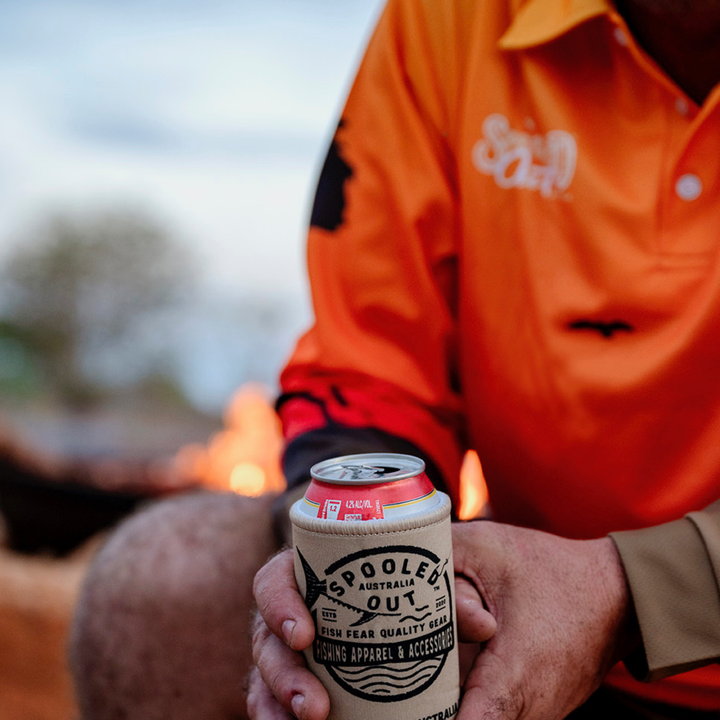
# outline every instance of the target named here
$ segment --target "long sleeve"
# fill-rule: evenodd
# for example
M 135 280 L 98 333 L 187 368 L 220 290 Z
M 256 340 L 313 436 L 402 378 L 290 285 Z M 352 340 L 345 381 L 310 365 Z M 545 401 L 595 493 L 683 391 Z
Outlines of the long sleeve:
M 443 77 L 454 61 L 450 46 L 451 21 L 426 15 L 438 12 L 432 3 L 391 0 L 371 41 L 348 100 L 319 181 L 308 240 L 308 259 L 316 323 L 301 339 L 281 379 L 283 392 L 278 405 L 288 443 L 284 466 L 290 485 L 303 481 L 311 464 L 332 455 L 374 450 L 408 452 L 424 456 L 434 480 L 454 491 L 462 455 L 462 410 L 456 370 L 456 319 L 455 315 L 457 206 L 454 161 L 445 141 L 449 131 L 448 92 Z M 431 40 L 426 29 L 435 21 L 447 24 L 446 32 L 433 31 Z
M 620 553 L 630 588 L 642 636 L 642 647 L 626 659 L 626 666 L 637 679 L 651 681 L 720 661 L 720 501 L 701 511 L 688 514 L 685 518 L 658 526 L 639 530 L 611 533 Z

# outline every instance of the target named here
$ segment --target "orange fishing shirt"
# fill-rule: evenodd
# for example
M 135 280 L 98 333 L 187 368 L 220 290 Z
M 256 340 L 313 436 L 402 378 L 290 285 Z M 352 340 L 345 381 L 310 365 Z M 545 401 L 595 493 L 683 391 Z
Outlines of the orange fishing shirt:
M 636 43 L 621 16 L 604 0 L 390 0 L 365 56 L 321 177 L 309 234 L 309 267 L 317 323 L 300 341 L 283 377 L 282 415 L 290 449 L 324 428 L 374 428 L 412 443 L 438 466 L 457 502 L 457 477 L 463 451 L 470 446 L 480 454 L 496 519 L 578 538 L 598 537 L 614 530 L 645 527 L 674 519 L 720 498 L 720 133 L 719 86 L 699 108 Z M 645 686 L 617 670 L 610 681 L 646 697 L 708 709 L 720 708 L 720 673 L 716 665 Z

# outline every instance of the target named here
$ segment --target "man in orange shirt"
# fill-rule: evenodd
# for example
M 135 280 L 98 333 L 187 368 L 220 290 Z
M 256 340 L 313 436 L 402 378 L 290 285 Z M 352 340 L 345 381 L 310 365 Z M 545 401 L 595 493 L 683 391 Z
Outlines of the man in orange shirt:
M 585 701 L 604 679 L 610 690 L 592 701 L 600 713 L 616 712 L 601 703 L 641 704 L 647 717 L 702 717 L 720 710 L 720 603 L 716 580 L 720 566 L 720 519 L 706 507 L 720 496 L 720 378 L 712 361 L 720 345 L 720 267 L 716 245 L 720 232 L 720 131 L 720 3 L 579 0 L 391 0 L 373 38 L 346 107 L 319 185 L 308 246 L 317 323 L 301 340 L 286 370 L 279 407 L 288 441 L 284 467 L 291 485 L 300 486 L 314 460 L 365 450 L 409 451 L 425 457 L 434 479 L 457 501 L 457 478 L 463 450 L 475 447 L 482 459 L 496 522 L 454 527 L 460 629 L 466 640 L 487 643 L 468 678 L 459 718 L 561 718 Z M 294 653 L 311 640 L 312 625 L 292 582 L 287 552 L 259 573 L 255 593 L 262 616 L 255 633 L 256 671 L 248 700 L 254 718 L 269 720 L 290 711 L 303 720 L 323 720 L 328 698 Z M 637 678 L 661 681 L 642 685 L 614 661 L 622 658 Z M 126 546 L 115 561 L 120 568 L 129 556 Z
M 678 622 L 653 596 L 679 583 L 677 604 L 687 607 L 698 577 L 712 577 L 713 551 L 706 553 L 708 514 L 677 520 L 720 497 L 720 388 L 711 359 L 720 345 L 717 239 L 720 235 L 718 184 L 720 73 L 720 5 L 626 2 L 615 8 L 602 1 L 453 2 L 391 1 L 366 55 L 334 142 L 336 155 L 349 170 L 334 225 L 323 221 L 338 202 L 320 188 L 308 252 L 317 324 L 301 341 L 283 377 L 284 397 L 280 408 L 289 436 L 285 467 L 291 482 L 307 476 L 307 450 L 322 441 L 320 454 L 337 454 L 351 443 L 347 427 L 387 433 L 385 449 L 408 449 L 390 438 L 399 436 L 431 459 L 452 493 L 464 442 L 479 450 L 496 519 L 569 537 L 590 538 L 668 523 L 659 530 L 615 534 L 646 643 L 628 659 L 636 675 L 652 679 L 714 661 L 720 655 L 717 592 Z M 513 615 L 517 598 L 494 586 L 489 569 L 498 527 L 457 528 L 459 554 L 480 563 L 471 576 L 499 603 L 492 615 L 509 614 L 486 650 L 508 673 L 482 660 L 469 679 L 478 717 L 493 703 L 494 682 L 508 695 L 501 705 L 538 715 L 569 712 L 607 670 L 627 620 L 619 610 L 625 602 L 609 540 L 584 559 L 600 609 L 582 594 L 567 594 L 560 576 L 555 592 L 578 608 L 586 636 L 564 637 L 556 648 L 538 617 L 531 628 Z M 704 710 L 720 710 L 720 670 L 714 666 L 652 685 L 640 686 L 618 667 L 607 678 L 611 686 L 655 702 Z M 532 552 L 536 570 L 553 575 L 568 545 L 504 529 L 507 556 L 520 541 L 521 593 L 533 597 L 533 576 L 524 566 Z M 563 637 L 572 612 L 557 613 L 561 599 L 544 608 Z M 542 637 L 548 654 L 531 655 L 506 624 L 514 625 L 534 648 Z M 664 543 L 685 560 L 666 569 Z M 259 667 L 269 679 L 277 667 L 264 653 Z M 542 697 L 533 695 L 532 678 L 544 678 Z M 570 665 L 579 670 L 586 684 L 573 682 Z M 554 666 L 559 687 L 553 686 L 546 664 Z M 279 615 L 287 620 L 291 600 L 286 599 Z M 286 701 L 287 674 L 277 693 Z M 578 567 L 567 571 L 582 584 Z M 687 637 L 703 638 L 690 649 Z

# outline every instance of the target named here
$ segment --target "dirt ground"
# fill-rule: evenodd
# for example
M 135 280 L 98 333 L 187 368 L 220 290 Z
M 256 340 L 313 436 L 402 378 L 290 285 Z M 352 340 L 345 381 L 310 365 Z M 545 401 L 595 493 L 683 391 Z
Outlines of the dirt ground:
M 72 611 L 86 568 L 100 541 L 95 538 L 70 557 L 62 560 L 43 557 L 23 556 L 0 547 L 0 719 L 5 720 L 76 720 L 77 716 L 66 659 L 66 644 Z

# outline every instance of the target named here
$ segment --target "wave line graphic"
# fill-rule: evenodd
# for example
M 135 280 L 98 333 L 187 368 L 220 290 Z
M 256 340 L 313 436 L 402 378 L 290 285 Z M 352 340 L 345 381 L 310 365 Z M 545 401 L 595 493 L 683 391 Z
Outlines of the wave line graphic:
M 429 612 L 424 615 L 420 617 L 416 617 L 411 615 L 405 616 L 400 618 L 399 621 L 401 623 L 407 620 L 411 619 L 417 621 L 415 622 L 419 622 L 425 619 L 432 614 Z
M 424 660 L 419 660 L 410 665 L 404 663 L 400 664 L 388 664 L 383 666 L 383 669 L 394 670 L 398 672 L 408 671 L 413 669 L 427 661 Z M 365 667 L 358 670 L 347 670 L 342 666 L 337 666 L 336 669 L 346 675 L 357 675 L 375 670 L 376 668 L 372 666 Z M 401 667 L 396 667 L 396 665 L 401 665 Z
M 375 672 L 369 672 L 366 676 L 353 678 L 353 682 L 362 682 L 370 678 L 383 677 L 395 680 L 401 680 L 406 681 L 411 680 L 419 674 L 429 669 L 436 669 L 434 668 L 430 668 L 426 666 L 415 670 L 407 675 L 403 675 L 396 673 L 389 672 L 386 668 L 380 668 Z
M 432 676 L 432 673 L 427 673 L 412 683 L 406 685 L 390 683 L 381 681 L 372 682 L 359 686 L 359 689 L 367 691 L 370 687 L 377 687 L 379 688 L 373 692 L 379 692 L 381 687 L 388 687 L 405 690 L 409 690 L 412 686 L 420 683 L 426 679 Z

